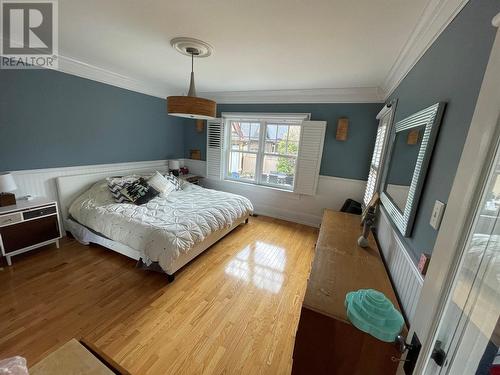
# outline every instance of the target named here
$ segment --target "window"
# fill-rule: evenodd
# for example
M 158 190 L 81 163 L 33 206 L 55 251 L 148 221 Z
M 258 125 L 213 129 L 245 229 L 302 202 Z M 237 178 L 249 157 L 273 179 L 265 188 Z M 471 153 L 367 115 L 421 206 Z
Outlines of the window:
M 295 180 L 297 160 L 299 148 L 302 119 L 271 119 L 254 120 L 232 119 L 226 119 L 227 136 L 230 140 L 230 146 L 227 151 L 227 160 L 225 178 L 227 179 L 244 181 L 262 185 L 267 185 L 289 190 L 293 190 Z
M 207 120 L 207 153 L 206 174 L 208 179 L 216 181 L 228 181 L 257 185 L 263 185 L 290 191 L 299 194 L 312 196 L 316 194 L 325 135 L 327 125 L 325 121 L 309 121 L 310 114 L 281 114 L 275 113 L 269 114 L 247 113 L 222 113 L 222 119 Z
M 385 106 L 377 117 L 379 120 L 379 125 L 377 131 L 376 139 L 372 159 L 370 166 L 369 174 L 363 202 L 365 206 L 369 203 L 374 193 L 378 190 L 380 181 L 384 151 L 385 151 L 386 140 L 390 125 L 392 120 L 393 106 L 389 107 Z

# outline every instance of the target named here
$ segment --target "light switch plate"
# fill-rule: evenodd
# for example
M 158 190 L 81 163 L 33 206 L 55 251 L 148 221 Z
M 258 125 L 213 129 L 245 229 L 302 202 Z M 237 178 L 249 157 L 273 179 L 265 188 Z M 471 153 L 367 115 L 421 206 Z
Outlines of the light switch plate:
M 444 212 L 446 205 L 442 202 L 436 199 L 435 204 L 431 215 L 430 224 L 435 230 L 439 229 Z

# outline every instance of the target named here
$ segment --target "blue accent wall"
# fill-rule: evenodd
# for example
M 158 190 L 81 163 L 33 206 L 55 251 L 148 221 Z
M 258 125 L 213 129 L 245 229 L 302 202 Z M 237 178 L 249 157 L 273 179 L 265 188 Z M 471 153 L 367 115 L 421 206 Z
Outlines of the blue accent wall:
M 197 149 L 201 151 L 201 159 L 206 161 L 206 146 L 207 138 L 206 127 L 206 123 L 204 120 L 204 127 L 203 132 L 198 133 L 196 130 L 196 120 L 189 119 L 185 119 L 186 123 L 184 127 L 184 158 L 190 158 L 190 150 Z
M 185 120 L 167 115 L 165 100 L 55 71 L 45 70 L 0 70 L 0 171 L 84 165 L 134 161 L 155 160 L 184 157 L 184 136 Z
M 249 112 L 272 113 L 311 113 L 311 120 L 327 120 L 327 128 L 321 165 L 320 174 L 345 178 L 366 180 L 368 176 L 369 165 L 371 160 L 378 122 L 375 117 L 382 107 L 382 103 L 344 104 L 226 104 L 218 105 L 218 116 L 223 112 Z M 187 124 L 185 134 L 185 143 L 186 157 L 190 149 L 197 148 L 202 150 L 202 159 L 206 158 L 206 128 L 203 134 L 195 134 L 195 123 L 191 120 L 192 124 Z M 337 120 L 341 117 L 347 117 L 349 121 L 348 137 L 346 141 L 339 141 L 335 139 Z
M 425 127 L 421 127 L 419 133 L 417 144 L 408 144 L 408 138 L 409 130 L 402 131 L 397 134 L 394 142 L 391 160 L 387 166 L 388 170 L 387 179 L 387 183 L 390 184 L 410 186 L 413 176 L 413 169 L 407 167 L 411 165 L 416 165 L 416 163 L 420 149 L 424 128 Z
M 500 2 L 496 0 L 471 0 L 443 32 L 417 63 L 390 97 L 399 99 L 394 120 L 400 120 L 439 101 L 443 101 L 447 104 L 428 172 L 411 237 L 402 239 L 416 262 L 422 252 L 432 252 L 438 232 L 428 225 L 435 200 L 447 202 L 466 138 L 496 31 L 490 21 L 500 10 Z

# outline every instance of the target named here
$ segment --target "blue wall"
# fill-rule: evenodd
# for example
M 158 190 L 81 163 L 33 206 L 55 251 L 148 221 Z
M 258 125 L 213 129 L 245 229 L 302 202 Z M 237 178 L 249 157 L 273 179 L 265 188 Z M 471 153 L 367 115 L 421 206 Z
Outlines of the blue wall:
M 384 104 L 376 103 L 356 104 L 351 104 L 226 104 L 218 105 L 218 113 L 225 112 L 253 112 L 270 113 L 274 112 L 289 113 L 311 113 L 311 120 L 324 120 L 328 123 L 323 153 L 320 173 L 323 175 L 354 179 L 366 180 L 376 135 L 377 125 L 376 116 Z M 185 147 L 187 154 L 191 148 L 198 148 L 202 150 L 202 156 L 204 160 L 206 153 L 206 133 L 193 135 L 195 124 L 191 120 L 192 124 L 187 125 L 185 135 Z M 337 141 L 335 137 L 337 122 L 339 117 L 349 117 L 348 141 Z
M 168 116 L 164 99 L 149 96 L 55 71 L 45 70 L 0 70 L 0 171 L 135 161 L 184 157 L 184 119 Z
M 424 127 L 421 127 L 419 133 L 417 144 L 408 144 L 408 139 L 409 129 L 398 133 L 394 142 L 391 160 L 387 167 L 389 168 L 387 176 L 387 183 L 390 184 L 410 186 L 413 176 L 413 168 L 409 168 L 408 166 L 415 166 L 420 149 Z
M 199 133 L 196 130 L 196 121 L 189 119 L 185 119 L 186 123 L 184 127 L 184 158 L 190 158 L 190 149 L 199 149 L 201 152 L 201 159 L 206 161 L 206 142 L 207 138 L 206 127 L 206 122 L 204 122 L 204 128 L 203 132 Z
M 173 158 L 188 156 L 191 148 L 202 149 L 202 159 L 206 158 L 206 133 L 196 134 L 193 121 L 167 116 L 164 100 L 54 71 L 40 70 L 0 70 L 0 171 Z M 500 9 L 499 0 L 471 0 L 422 57 L 390 97 L 399 99 L 396 114 L 396 121 L 439 101 L 443 101 L 447 104 L 416 218 L 411 238 L 402 238 L 416 261 L 422 252 L 432 252 L 437 233 L 428 223 L 435 200 L 447 201 L 468 130 L 495 34 L 490 20 Z M 287 104 L 219 105 L 218 112 L 311 112 L 313 120 L 326 120 L 328 124 L 320 174 L 355 179 L 366 179 L 376 131 L 376 115 L 382 104 Z M 346 116 L 350 121 L 348 141 L 335 141 L 336 119 Z
M 402 239 L 416 261 L 422 252 L 432 252 L 437 233 L 429 224 L 430 217 L 435 200 L 447 202 L 475 106 L 496 31 L 491 24 L 491 20 L 500 10 L 500 0 L 471 0 L 439 37 L 409 73 L 390 97 L 399 99 L 395 117 L 397 121 L 442 100 L 447 104 L 418 209 L 416 219 L 411 237 Z

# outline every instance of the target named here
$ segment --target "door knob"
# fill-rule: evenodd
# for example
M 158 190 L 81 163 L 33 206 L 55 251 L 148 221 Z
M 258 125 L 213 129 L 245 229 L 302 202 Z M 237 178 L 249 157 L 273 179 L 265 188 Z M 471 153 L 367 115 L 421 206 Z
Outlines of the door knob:
M 402 335 L 398 335 L 395 340 L 395 344 L 398 349 L 398 350 L 402 355 L 405 351 L 413 349 L 412 348 L 412 344 L 410 344 L 406 343 L 406 340 L 404 336 Z

